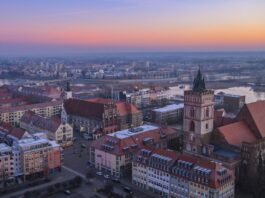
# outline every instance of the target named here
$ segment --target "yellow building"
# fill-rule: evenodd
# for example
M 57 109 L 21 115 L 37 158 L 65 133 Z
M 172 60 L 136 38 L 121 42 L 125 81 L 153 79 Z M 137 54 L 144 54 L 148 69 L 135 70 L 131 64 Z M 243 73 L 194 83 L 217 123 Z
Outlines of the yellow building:
M 60 115 L 62 109 L 63 103 L 60 99 L 59 101 L 55 101 L 47 102 L 42 103 L 34 104 L 19 106 L 14 107 L 2 108 L 0 112 L 0 121 L 9 123 L 13 125 L 18 126 L 21 118 L 25 112 L 30 110 L 41 116 L 46 117 L 50 117 L 56 115 Z
M 72 145 L 73 133 L 73 129 L 70 124 L 67 123 L 59 118 L 60 117 L 45 118 L 39 115 L 38 115 L 32 111 L 29 111 L 25 112 L 20 121 L 20 127 L 24 129 L 33 134 L 34 133 L 39 132 L 43 132 L 47 133 L 47 137 L 51 140 L 54 140 L 59 144 L 64 147 Z

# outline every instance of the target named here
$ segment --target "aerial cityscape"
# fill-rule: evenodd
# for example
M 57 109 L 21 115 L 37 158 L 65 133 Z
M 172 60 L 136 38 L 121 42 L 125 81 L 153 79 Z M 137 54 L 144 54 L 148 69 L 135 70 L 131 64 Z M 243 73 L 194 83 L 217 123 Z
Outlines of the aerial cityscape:
M 265 198 L 265 1 L 253 0 L 216 1 L 208 0 L 201 1 L 195 0 L 99 0 L 95 1 L 69 0 L 29 0 L 25 1 L 13 0 L 1 0 L 0 6 L 0 198 L 200 198 Z

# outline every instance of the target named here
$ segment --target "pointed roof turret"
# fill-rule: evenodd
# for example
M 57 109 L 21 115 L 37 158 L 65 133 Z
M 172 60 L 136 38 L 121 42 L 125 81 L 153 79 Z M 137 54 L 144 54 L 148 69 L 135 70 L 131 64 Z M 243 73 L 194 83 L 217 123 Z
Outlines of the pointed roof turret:
M 70 84 L 68 80 L 66 86 L 66 90 L 67 92 L 71 91 Z
M 205 85 L 204 77 L 202 75 L 200 69 L 199 69 L 196 77 L 193 82 L 193 91 L 196 92 L 202 92 L 206 90 Z

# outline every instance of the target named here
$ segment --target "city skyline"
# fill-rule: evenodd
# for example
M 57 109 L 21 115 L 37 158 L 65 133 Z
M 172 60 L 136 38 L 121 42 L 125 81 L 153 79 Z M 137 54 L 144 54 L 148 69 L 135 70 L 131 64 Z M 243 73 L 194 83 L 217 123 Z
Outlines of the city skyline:
M 46 1 L 36 1 L 30 0 L 22 3 L 16 0 L 9 1 L 5 0 L 0 2 L 0 21 L 1 25 L 0 36 L 0 54 L 7 54 L 77 53 L 94 52 L 120 52 L 159 51 L 263 51 L 265 47 L 265 15 L 263 11 L 265 7 L 265 2 L 255 0 L 213 1 L 207 0 L 198 2 L 194 0 L 183 1 L 157 0 L 123 0 L 75 1 L 70 0 Z

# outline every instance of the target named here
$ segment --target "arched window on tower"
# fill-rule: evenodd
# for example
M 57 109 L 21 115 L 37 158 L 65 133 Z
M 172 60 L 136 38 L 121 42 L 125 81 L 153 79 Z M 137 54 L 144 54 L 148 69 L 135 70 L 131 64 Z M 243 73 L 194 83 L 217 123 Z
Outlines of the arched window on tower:
M 206 116 L 208 119 L 209 115 L 209 108 L 207 106 L 206 111 Z
M 195 125 L 194 121 L 191 121 L 190 124 L 190 131 L 195 131 Z
M 195 115 L 195 110 L 196 109 L 192 108 L 190 110 L 190 117 L 194 117 Z

